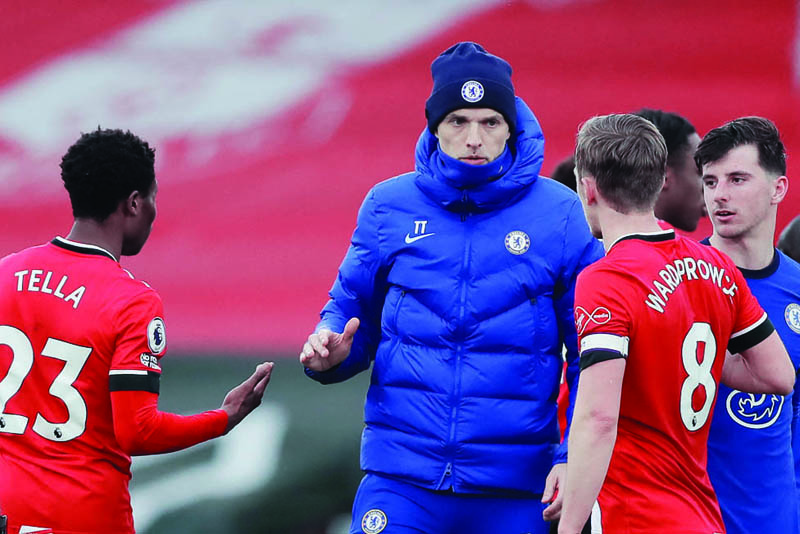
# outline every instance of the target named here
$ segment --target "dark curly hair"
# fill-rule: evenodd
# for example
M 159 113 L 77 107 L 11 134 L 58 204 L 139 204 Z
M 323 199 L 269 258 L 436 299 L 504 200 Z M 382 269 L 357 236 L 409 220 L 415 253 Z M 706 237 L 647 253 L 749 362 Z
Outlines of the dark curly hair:
M 782 176 L 786 174 L 786 153 L 777 128 L 773 122 L 763 117 L 751 116 L 736 119 L 727 123 L 708 132 L 699 145 L 695 154 L 694 159 L 698 169 L 702 174 L 702 166 L 721 160 L 729 151 L 739 146 L 751 144 L 756 146 L 759 156 L 759 164 L 764 170 L 777 176 Z
M 689 137 L 696 132 L 695 127 L 684 117 L 675 113 L 648 108 L 644 108 L 632 113 L 646 119 L 653 123 L 665 139 L 668 155 L 667 165 L 671 167 L 675 167 L 676 163 L 683 155 L 682 151 L 689 150 Z
M 69 194 L 74 218 L 89 218 L 102 222 L 117 209 L 118 204 L 136 190 L 144 194 L 151 192 L 155 179 L 154 163 L 155 151 L 146 142 L 130 132 L 117 129 L 100 129 L 84 134 L 68 149 L 61 162 L 61 177 Z

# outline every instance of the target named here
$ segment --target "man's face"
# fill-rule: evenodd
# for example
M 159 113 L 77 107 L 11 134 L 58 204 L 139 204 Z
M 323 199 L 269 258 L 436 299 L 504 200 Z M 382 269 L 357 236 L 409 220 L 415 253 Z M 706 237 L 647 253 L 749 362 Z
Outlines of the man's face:
M 138 254 L 146 242 L 152 229 L 153 223 L 157 215 L 156 198 L 158 190 L 158 183 L 154 180 L 151 190 L 146 194 L 139 196 L 138 203 L 138 211 L 135 217 L 129 220 L 128 228 L 123 240 L 121 255 L 129 256 Z
M 447 115 L 439 125 L 436 133 L 441 149 L 449 156 L 468 164 L 481 165 L 488 163 L 496 159 L 503 153 L 506 143 L 510 136 L 509 127 L 502 114 L 492 109 L 484 108 L 466 108 L 453 111 Z
M 679 229 L 689 232 L 696 230 L 700 218 L 706 215 L 703 191 L 703 185 L 700 174 L 693 159 L 694 154 L 700 141 L 698 133 L 692 133 L 687 140 L 687 146 L 682 147 L 679 156 L 673 164 L 667 167 L 667 176 L 670 186 L 661 193 L 655 207 L 656 216 Z
M 765 228 L 774 217 L 777 201 L 773 200 L 777 181 L 759 165 L 758 149 L 755 145 L 749 144 L 733 148 L 720 160 L 703 166 L 703 184 L 705 203 L 716 234 L 727 239 L 741 239 L 752 236 L 772 239 L 772 235 L 762 236 L 758 229 Z

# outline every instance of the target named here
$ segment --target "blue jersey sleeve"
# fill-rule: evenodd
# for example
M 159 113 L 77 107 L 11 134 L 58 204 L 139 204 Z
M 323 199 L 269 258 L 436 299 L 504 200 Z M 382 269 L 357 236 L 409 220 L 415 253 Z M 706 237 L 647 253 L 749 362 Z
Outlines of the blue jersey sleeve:
M 566 378 L 570 396 L 570 401 L 567 410 L 567 425 L 562 443 L 557 447 L 553 463 L 562 463 L 567 461 L 567 444 L 574 406 L 574 401 L 580 370 L 574 312 L 575 286 L 578 274 L 587 266 L 602 257 L 604 253 L 602 244 L 592 236 L 579 201 L 576 197 L 569 214 L 565 231 L 564 252 L 558 293 L 555 304 L 560 336 L 566 349 L 566 359 L 567 363 Z
M 341 364 L 325 372 L 316 372 L 306 368 L 305 372 L 311 378 L 324 384 L 341 382 L 369 368 L 380 339 L 380 316 L 386 289 L 385 274 L 382 264 L 378 235 L 379 229 L 378 216 L 374 191 L 370 191 L 359 210 L 357 224 L 349 248 L 339 268 L 337 277 L 329 293 L 329 300 L 321 312 L 321 319 L 315 331 L 325 328 L 335 332 L 342 332 L 347 321 L 354 316 L 360 318 L 360 325 L 355 335 L 350 354 Z
M 792 412 L 793 414 L 791 427 L 792 439 L 792 447 L 794 460 L 795 474 L 795 480 L 798 493 L 798 513 L 800 517 L 800 437 L 798 433 L 800 429 L 798 426 L 798 421 L 800 417 L 800 381 L 796 381 L 793 395 L 792 396 Z

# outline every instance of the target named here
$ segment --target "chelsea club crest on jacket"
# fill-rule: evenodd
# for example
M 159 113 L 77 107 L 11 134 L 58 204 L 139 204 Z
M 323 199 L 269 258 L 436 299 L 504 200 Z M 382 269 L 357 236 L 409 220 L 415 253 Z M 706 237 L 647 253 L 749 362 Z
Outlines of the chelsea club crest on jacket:
M 556 401 L 562 365 L 562 344 L 567 345 L 568 377 L 572 391 L 577 382 L 578 360 L 573 312 L 574 286 L 578 272 L 602 255 L 602 245 L 591 236 L 577 195 L 559 183 L 539 177 L 545 140 L 537 120 L 526 104 L 517 97 L 517 132 L 510 142 L 514 156 L 509 168 L 497 180 L 466 186 L 436 165 L 437 139 L 426 128 L 416 148 L 416 170 L 373 186 L 362 205 L 350 246 L 324 308 L 320 324 L 340 333 L 350 316 L 362 319 L 349 357 L 336 368 L 322 373 L 305 370 L 309 376 L 323 383 L 340 382 L 374 365 L 365 407 L 365 428 L 362 435 L 361 466 L 365 471 L 398 478 L 429 489 L 451 489 L 463 493 L 514 491 L 540 494 L 553 463 L 566 460 L 566 445 L 561 445 L 556 413 Z

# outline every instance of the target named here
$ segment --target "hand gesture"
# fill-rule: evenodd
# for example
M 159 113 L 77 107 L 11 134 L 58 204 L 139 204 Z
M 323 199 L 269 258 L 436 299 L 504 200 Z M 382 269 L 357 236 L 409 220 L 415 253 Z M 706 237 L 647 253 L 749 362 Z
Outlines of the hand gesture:
M 274 363 L 270 362 L 266 362 L 257 366 L 255 372 L 245 381 L 231 390 L 224 399 L 221 407 L 228 415 L 228 424 L 225 431 L 226 434 L 241 421 L 260 404 L 264 393 L 271 376 Z
M 563 487 L 566 480 L 566 463 L 558 463 L 553 466 L 546 480 L 544 492 L 541 499 L 543 503 L 551 503 L 543 510 L 543 518 L 547 521 L 554 521 L 560 517 L 563 503 Z
M 300 361 L 305 367 L 318 372 L 326 371 L 342 362 L 349 355 L 353 341 L 353 337 L 361 322 L 354 316 L 346 324 L 342 333 L 336 333 L 324 328 L 309 336 L 308 340 L 304 345 L 299 357 Z

